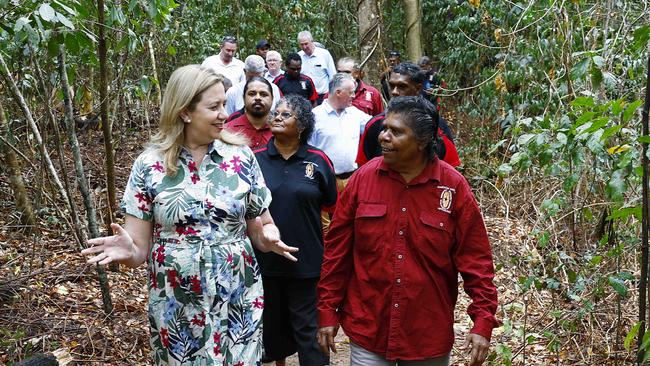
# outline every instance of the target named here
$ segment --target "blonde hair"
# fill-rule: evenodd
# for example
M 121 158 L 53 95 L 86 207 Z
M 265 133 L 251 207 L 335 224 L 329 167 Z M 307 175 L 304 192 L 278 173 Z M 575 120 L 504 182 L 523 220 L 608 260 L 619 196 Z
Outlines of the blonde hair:
M 224 76 L 199 65 L 193 64 L 181 67 L 175 70 L 169 78 L 162 101 L 159 131 L 151 139 L 149 147 L 161 153 L 164 157 L 164 164 L 166 175 L 174 176 L 178 169 L 177 165 L 180 152 L 185 140 L 185 124 L 182 120 L 180 114 L 185 109 L 192 111 L 200 101 L 203 92 L 218 83 L 223 83 Z M 230 145 L 245 145 L 248 141 L 241 135 L 223 129 L 220 134 L 220 140 Z

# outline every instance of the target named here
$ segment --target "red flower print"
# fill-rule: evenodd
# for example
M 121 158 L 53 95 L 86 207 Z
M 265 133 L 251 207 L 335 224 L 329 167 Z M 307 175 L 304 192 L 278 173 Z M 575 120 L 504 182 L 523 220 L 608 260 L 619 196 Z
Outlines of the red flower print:
M 242 362 L 238 362 L 238 363 L 233 366 L 244 366 L 244 363 Z
M 216 344 L 221 344 L 221 337 L 220 333 L 214 333 L 213 335 L 213 339 Z
M 259 297 L 255 299 L 253 303 L 253 306 L 258 309 L 263 309 L 264 307 L 263 297 Z
M 242 251 L 242 255 L 243 257 L 249 265 L 252 265 L 253 261 L 253 256 L 251 255 L 247 255 L 245 251 Z
M 146 204 L 143 204 L 139 206 L 138 209 L 144 212 L 148 212 L 150 210 L 144 205 Z
M 194 315 L 193 319 L 191 321 L 192 324 L 203 327 L 204 325 L 205 327 L 205 322 L 206 316 L 204 312 L 203 312 L 198 315 Z
M 172 269 L 168 270 L 167 271 L 167 279 L 171 287 L 174 288 L 178 287 L 180 284 L 178 274 L 176 270 Z
M 191 290 L 192 291 L 198 294 L 201 294 L 201 282 L 197 275 L 193 275 L 195 276 L 190 276 Z
M 194 228 L 190 227 L 187 227 L 185 230 L 185 234 L 188 235 L 194 235 L 198 234 L 198 230 L 197 232 Z
M 142 192 L 138 192 L 140 193 L 135 194 L 135 196 L 138 200 L 138 202 L 145 202 L 149 203 L 151 202 L 151 198 L 146 195 L 146 194 Z
M 156 252 L 156 262 L 160 264 L 161 266 L 164 262 L 165 258 L 165 250 L 164 246 L 161 245 L 157 247 Z
M 230 167 L 228 163 L 226 162 L 221 162 L 223 163 L 219 164 L 219 168 L 224 171 L 227 171 L 229 168 Z
M 214 207 L 212 203 L 207 199 L 206 200 L 206 206 L 208 209 L 212 209 Z
M 188 164 L 188 167 L 190 172 L 194 172 L 198 171 L 196 164 L 196 162 L 192 161 L 191 160 Z
M 241 161 L 239 156 L 233 156 L 233 158 L 229 161 L 234 165 L 238 165 L 242 162 Z
M 167 348 L 169 345 L 169 340 L 168 338 L 169 334 L 167 329 L 165 328 L 161 328 L 160 332 L 159 332 L 163 346 Z
M 233 262 L 233 258 L 232 254 L 228 254 L 227 259 L 226 259 L 228 263 L 232 263 Z
M 241 171 L 241 165 L 236 165 L 234 166 L 233 167 L 233 171 L 236 173 L 240 173 Z
M 194 174 L 191 176 L 191 180 L 193 184 L 196 184 L 199 180 L 200 182 L 200 177 L 196 174 Z
M 150 167 L 157 171 L 162 172 L 164 171 L 164 168 L 160 161 L 158 161 L 153 165 Z

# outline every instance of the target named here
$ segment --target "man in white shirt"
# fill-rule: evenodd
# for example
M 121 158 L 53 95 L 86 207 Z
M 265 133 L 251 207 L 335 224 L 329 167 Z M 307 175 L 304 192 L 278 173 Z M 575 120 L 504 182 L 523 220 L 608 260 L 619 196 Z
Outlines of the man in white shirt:
M 237 52 L 237 41 L 235 37 L 231 36 L 225 36 L 222 41 L 219 54 L 207 57 L 203 62 L 202 66 L 209 68 L 218 73 L 223 75 L 230 80 L 233 86 L 234 86 L 245 81 L 244 68 L 244 63 L 233 55 Z
M 243 93 L 246 82 L 254 76 L 258 76 L 262 77 L 266 71 L 264 61 L 260 55 L 250 55 L 245 60 L 243 68 L 245 72 L 245 81 L 235 85 L 226 92 L 226 103 L 225 107 L 226 111 L 229 116 L 238 111 L 244 108 L 244 97 Z M 277 85 L 270 83 L 273 93 L 273 103 L 271 109 L 274 111 L 281 97 L 281 93 Z
M 324 48 L 318 47 L 314 44 L 313 37 L 309 31 L 303 31 L 299 33 L 297 38 L 301 49 L 299 53 L 302 59 L 302 73 L 310 77 L 313 81 L 319 96 L 317 104 L 321 103 L 326 92 L 328 92 L 328 87 L 331 79 L 336 72 L 336 68 L 332 57 L 328 50 Z
M 335 73 L 329 85 L 329 96 L 321 105 L 313 109 L 315 120 L 314 130 L 308 143 L 324 151 L 332 161 L 337 178 L 342 187 L 357 167 L 356 161 L 360 136 L 371 116 L 352 106 L 351 103 L 355 95 L 356 83 L 350 74 L 344 73 Z
M 269 50 L 266 55 L 266 61 L 268 69 L 264 75 L 264 79 L 265 77 L 270 83 L 274 83 L 275 78 L 285 73 L 281 68 L 282 58 L 279 52 L 273 50 Z

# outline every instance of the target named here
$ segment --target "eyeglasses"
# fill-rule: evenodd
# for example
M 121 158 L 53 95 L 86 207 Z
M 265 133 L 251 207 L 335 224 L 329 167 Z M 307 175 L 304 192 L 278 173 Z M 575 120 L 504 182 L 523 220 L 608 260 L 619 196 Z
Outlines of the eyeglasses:
M 340 73 L 344 73 L 351 74 L 352 72 L 352 70 L 338 70 L 336 71 Z
M 278 111 L 274 111 L 269 114 L 270 118 L 270 119 L 274 119 L 278 117 L 279 115 L 282 120 L 285 120 L 290 118 L 294 116 L 293 115 L 291 112 L 287 111 L 279 113 Z

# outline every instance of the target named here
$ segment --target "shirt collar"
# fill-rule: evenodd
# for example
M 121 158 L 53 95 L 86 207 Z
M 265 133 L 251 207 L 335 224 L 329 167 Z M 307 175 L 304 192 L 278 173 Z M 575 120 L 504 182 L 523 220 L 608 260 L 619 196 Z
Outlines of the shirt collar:
M 322 104 L 327 114 L 332 114 L 337 116 L 341 116 L 347 112 L 350 107 L 346 107 L 339 115 L 336 111 L 330 104 L 328 99 L 325 99 Z
M 267 145 L 267 150 L 269 155 L 274 157 L 276 156 L 280 156 L 280 154 L 277 149 L 274 142 L 275 142 L 275 137 L 272 137 L 269 141 Z M 295 156 L 299 158 L 303 159 L 307 157 L 307 144 L 301 144 L 296 152 L 292 157 Z
M 430 180 L 438 182 L 440 181 L 440 167 L 439 160 L 437 156 L 435 156 L 434 159 L 427 164 L 422 172 L 408 184 L 412 185 L 425 183 Z M 377 165 L 376 170 L 395 178 L 403 180 L 403 177 L 397 172 L 391 169 L 383 160 Z
M 219 139 L 212 141 L 208 146 L 207 155 L 211 155 L 215 153 L 221 156 L 225 156 L 227 152 L 226 150 L 227 148 L 226 144 Z M 192 156 L 190 151 L 185 146 L 181 146 L 180 157 L 188 161 L 192 161 Z

